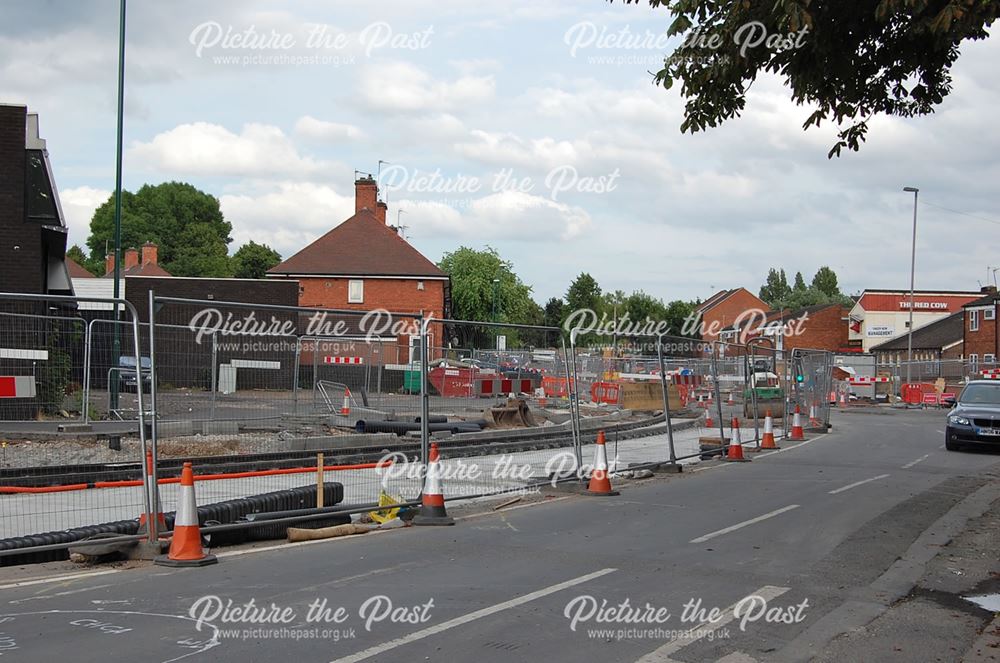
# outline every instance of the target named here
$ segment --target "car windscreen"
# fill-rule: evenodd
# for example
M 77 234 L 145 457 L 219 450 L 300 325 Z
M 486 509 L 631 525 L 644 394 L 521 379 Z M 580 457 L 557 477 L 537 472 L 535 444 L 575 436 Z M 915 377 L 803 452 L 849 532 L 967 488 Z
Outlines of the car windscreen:
M 967 386 L 960 396 L 960 403 L 966 405 L 1000 405 L 1000 384 L 972 384 Z

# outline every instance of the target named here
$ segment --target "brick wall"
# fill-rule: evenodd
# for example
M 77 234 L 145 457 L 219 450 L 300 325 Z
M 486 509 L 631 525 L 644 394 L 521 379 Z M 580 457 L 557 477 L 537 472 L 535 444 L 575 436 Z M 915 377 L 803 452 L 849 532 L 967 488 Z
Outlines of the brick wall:
M 750 310 L 759 310 L 765 312 L 770 310 L 767 304 L 745 289 L 740 289 L 727 298 L 704 313 L 702 317 L 703 330 L 702 339 L 708 341 L 717 339 L 721 330 L 732 325 L 741 315 Z
M 786 336 L 784 340 L 784 346 L 786 350 L 802 348 L 837 351 L 847 346 L 848 336 L 848 324 L 846 320 L 848 309 L 834 305 L 810 314 L 809 319 L 802 325 L 803 333 L 796 336 Z
M 26 162 L 25 139 L 27 109 L 22 106 L 0 105 L 0 290 L 39 294 L 43 292 L 45 283 L 44 263 L 40 225 L 25 223 L 25 180 Z
M 994 302 L 994 320 L 984 320 L 984 310 L 978 310 L 979 326 L 977 331 L 971 331 L 970 311 L 966 310 L 964 323 L 965 327 L 964 338 L 965 352 L 966 356 L 976 354 L 980 363 L 984 362 L 983 357 L 988 354 L 1000 355 L 1000 347 L 998 347 L 996 317 L 1000 312 L 1000 302 Z

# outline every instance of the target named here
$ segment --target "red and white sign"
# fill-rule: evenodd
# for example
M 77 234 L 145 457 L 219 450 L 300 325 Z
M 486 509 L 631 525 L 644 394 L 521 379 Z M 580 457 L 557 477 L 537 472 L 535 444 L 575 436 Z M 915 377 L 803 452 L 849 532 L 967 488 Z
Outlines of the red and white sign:
M 888 377 L 875 377 L 858 376 L 850 378 L 849 383 L 853 386 L 860 386 L 871 385 L 877 383 L 888 383 L 891 379 Z
M 939 405 L 939 395 L 935 392 L 930 393 L 923 393 L 923 403 L 926 405 Z
M 36 391 L 35 378 L 32 376 L 0 376 L 0 398 L 32 398 L 36 396 Z
M 324 364 L 353 364 L 351 365 L 363 364 L 363 357 L 351 357 L 329 356 L 324 356 Z

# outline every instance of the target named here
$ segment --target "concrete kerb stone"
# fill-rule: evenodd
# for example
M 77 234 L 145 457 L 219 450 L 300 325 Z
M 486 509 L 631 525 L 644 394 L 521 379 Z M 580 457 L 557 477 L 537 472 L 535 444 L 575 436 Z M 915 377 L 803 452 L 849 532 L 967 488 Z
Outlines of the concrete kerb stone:
M 207 421 L 202 423 L 200 432 L 204 435 L 235 435 L 239 433 L 240 428 L 238 422 L 234 421 Z
M 339 447 L 360 447 L 383 448 L 388 445 L 398 444 L 401 439 L 392 433 L 367 433 L 341 436 L 321 436 L 305 438 L 295 438 L 289 441 L 289 451 L 312 451 L 333 450 Z
M 186 436 L 194 435 L 194 429 L 193 422 L 189 421 L 164 421 L 162 422 L 157 422 L 157 434 L 159 438 Z

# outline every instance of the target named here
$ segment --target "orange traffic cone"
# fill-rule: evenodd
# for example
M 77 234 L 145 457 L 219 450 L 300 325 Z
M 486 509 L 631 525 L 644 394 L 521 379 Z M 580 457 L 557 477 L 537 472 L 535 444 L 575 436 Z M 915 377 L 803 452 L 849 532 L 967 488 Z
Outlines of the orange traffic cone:
M 710 411 L 706 411 L 705 428 L 714 428 L 715 424 Z
M 809 425 L 812 427 L 817 427 L 822 426 L 818 419 L 817 405 L 815 403 L 810 406 L 809 421 Z
M 429 458 L 426 470 L 425 483 L 422 495 L 422 503 L 418 513 L 412 521 L 412 525 L 439 526 L 454 525 L 455 521 L 447 515 L 440 474 L 438 445 L 435 441 L 430 444 Z
M 153 481 L 153 465 L 152 450 L 147 447 L 146 454 L 146 477 L 145 488 L 149 495 L 149 502 L 150 508 L 155 510 L 155 516 L 157 523 L 157 530 L 159 534 L 165 533 L 167 529 L 159 497 L 158 487 Z M 145 534 L 148 530 L 147 513 L 144 512 L 140 514 L 138 534 Z
M 539 407 L 547 407 L 547 399 L 545 391 L 544 386 L 538 388 L 537 393 L 537 403 Z
M 727 405 L 731 405 L 729 406 L 735 405 L 734 396 L 733 397 L 733 392 L 731 389 L 728 394 L 728 396 Z
M 847 406 L 847 397 L 846 392 L 841 392 L 840 397 L 840 407 L 842 408 Z
M 351 393 L 349 388 L 345 388 L 345 392 L 341 410 L 340 411 L 340 416 L 350 416 L 350 403 Z
M 612 489 L 611 483 L 608 474 L 608 463 L 606 449 L 606 440 L 604 431 L 602 430 L 597 433 L 594 466 L 592 470 L 586 494 L 602 496 L 610 496 L 617 495 L 620 493 Z
M 697 400 L 698 404 L 698 408 L 699 407 L 703 409 L 707 409 L 707 404 L 702 394 L 699 394 Z
M 730 445 L 727 450 L 727 454 L 724 460 L 736 462 L 748 462 L 751 460 L 744 456 L 741 438 L 739 419 L 734 417 L 732 421 L 732 433 Z
M 781 448 L 776 445 L 773 429 L 773 418 L 770 410 L 767 410 L 764 422 L 764 429 L 760 448 L 763 450 L 772 450 Z
M 194 475 L 191 462 L 185 462 L 182 469 L 179 500 L 174 522 L 173 534 L 168 554 L 154 558 L 154 564 L 175 567 L 198 567 L 216 563 L 218 559 L 213 555 L 205 554 L 202 545 L 194 486 Z
M 795 441 L 801 441 L 805 439 L 801 418 L 801 412 L 800 407 L 796 405 L 793 417 L 793 421 L 790 434 L 789 439 Z

